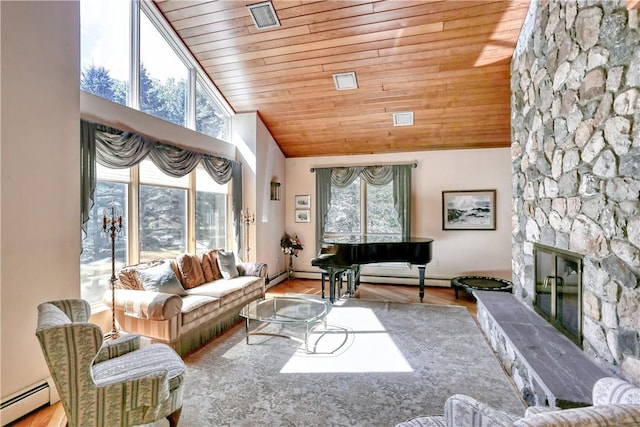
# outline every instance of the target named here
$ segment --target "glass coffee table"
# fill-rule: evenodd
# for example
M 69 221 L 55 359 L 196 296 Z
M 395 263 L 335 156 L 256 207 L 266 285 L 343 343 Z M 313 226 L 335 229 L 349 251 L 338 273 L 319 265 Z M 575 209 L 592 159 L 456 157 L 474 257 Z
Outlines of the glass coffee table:
M 326 330 L 326 317 L 332 306 L 328 301 L 297 296 L 276 296 L 269 298 L 255 300 L 244 306 L 240 312 L 240 316 L 246 318 L 246 343 L 249 344 L 249 335 L 262 335 L 282 337 L 298 341 L 305 344 L 305 352 L 309 353 L 308 344 L 312 326 L 319 321 L 323 321 Z M 304 339 L 284 334 L 265 332 L 261 330 L 269 324 L 278 324 L 284 326 L 304 326 Z M 251 321 L 262 323 L 256 329 L 250 330 Z

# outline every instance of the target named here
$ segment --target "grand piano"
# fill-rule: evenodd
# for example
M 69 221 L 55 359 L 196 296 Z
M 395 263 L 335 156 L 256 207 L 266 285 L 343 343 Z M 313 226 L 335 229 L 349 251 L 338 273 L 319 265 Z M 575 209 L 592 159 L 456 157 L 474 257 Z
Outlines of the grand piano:
M 432 238 L 414 237 L 407 238 L 388 236 L 362 235 L 364 236 L 349 236 L 324 240 L 321 252 L 317 257 L 312 259 L 311 264 L 325 271 L 328 275 L 330 299 L 332 303 L 338 296 L 336 292 L 338 283 L 345 272 L 349 273 L 348 293 L 352 293 L 357 288 L 359 281 L 360 266 L 364 264 L 388 262 L 406 262 L 417 266 L 419 274 L 419 296 L 422 303 L 424 295 L 424 284 L 426 264 L 432 260 Z

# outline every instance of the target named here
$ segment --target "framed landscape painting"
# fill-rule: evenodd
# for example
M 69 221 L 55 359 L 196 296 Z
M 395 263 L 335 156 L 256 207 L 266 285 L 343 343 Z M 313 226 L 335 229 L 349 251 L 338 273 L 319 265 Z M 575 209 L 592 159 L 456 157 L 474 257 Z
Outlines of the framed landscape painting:
M 496 230 L 496 190 L 470 190 L 466 191 L 442 191 L 443 226 L 443 230 Z
M 309 209 L 296 209 L 295 212 L 295 222 L 304 223 L 312 222 L 311 221 L 311 213 Z

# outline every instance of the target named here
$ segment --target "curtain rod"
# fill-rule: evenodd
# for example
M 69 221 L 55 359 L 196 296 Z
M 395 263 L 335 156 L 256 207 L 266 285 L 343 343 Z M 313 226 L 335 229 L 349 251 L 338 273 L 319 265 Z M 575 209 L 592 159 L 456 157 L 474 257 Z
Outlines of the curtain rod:
M 337 168 L 360 167 L 373 167 L 396 166 L 409 165 L 413 168 L 417 168 L 417 162 L 413 162 L 411 163 L 388 164 L 380 165 L 381 164 L 373 165 L 351 165 L 329 166 L 322 166 L 322 168 Z M 318 169 L 321 167 L 313 167 L 309 169 L 312 173 L 316 171 L 316 169 Z

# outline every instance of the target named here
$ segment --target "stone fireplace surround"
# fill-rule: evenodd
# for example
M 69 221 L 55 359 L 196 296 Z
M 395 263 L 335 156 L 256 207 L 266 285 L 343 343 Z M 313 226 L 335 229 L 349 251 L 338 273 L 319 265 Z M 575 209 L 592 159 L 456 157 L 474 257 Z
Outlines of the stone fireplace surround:
M 534 293 L 533 244 L 538 243 L 583 255 L 583 353 L 603 369 L 640 385 L 640 197 L 640 46 L 637 11 L 627 11 L 625 0 L 605 1 L 586 0 L 558 1 L 533 1 L 511 62 L 512 110 L 512 258 L 514 297 L 526 306 L 531 306 Z

